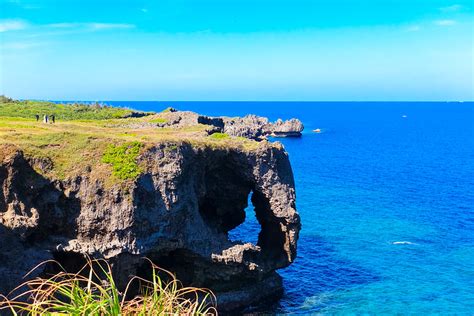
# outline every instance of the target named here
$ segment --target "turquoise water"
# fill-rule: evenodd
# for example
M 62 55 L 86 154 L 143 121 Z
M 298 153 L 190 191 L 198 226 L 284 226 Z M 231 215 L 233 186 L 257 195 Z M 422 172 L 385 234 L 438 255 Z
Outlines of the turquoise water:
M 260 311 L 303 314 L 447 314 L 472 315 L 474 311 L 474 103 L 233 103 L 139 102 L 130 105 L 145 110 L 158 110 L 170 105 L 183 110 L 192 110 L 211 115 L 244 115 L 252 112 L 272 119 L 298 117 L 307 127 L 301 139 L 280 139 L 289 153 L 296 181 L 298 211 L 301 215 L 303 226 L 298 246 L 298 257 L 294 264 L 280 272 L 284 279 L 285 295 L 276 305 L 262 307 Z M 250 208 L 247 221 L 233 232 L 233 237 L 251 241 L 256 240 L 259 228 Z M 323 131 L 317 134 L 310 131 L 318 127 Z

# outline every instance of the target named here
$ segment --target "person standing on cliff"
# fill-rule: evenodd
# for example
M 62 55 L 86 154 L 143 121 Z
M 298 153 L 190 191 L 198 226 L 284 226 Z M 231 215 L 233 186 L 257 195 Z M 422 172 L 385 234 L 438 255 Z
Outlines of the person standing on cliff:
M 43 119 L 43 123 L 47 124 L 49 121 L 48 115 L 44 115 Z
M 40 116 L 37 114 L 35 116 L 37 123 L 39 120 Z
M 54 125 L 55 121 L 55 115 L 51 115 L 50 117 L 51 119 L 51 121 Z

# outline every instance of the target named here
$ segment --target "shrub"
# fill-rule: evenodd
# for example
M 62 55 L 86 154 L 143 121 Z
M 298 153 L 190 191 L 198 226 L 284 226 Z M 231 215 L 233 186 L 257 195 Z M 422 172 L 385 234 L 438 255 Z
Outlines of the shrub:
M 113 175 L 120 179 L 125 180 L 132 180 L 139 176 L 141 172 L 141 170 L 137 163 L 137 159 L 143 144 L 139 142 L 135 141 L 136 142 L 130 142 L 120 145 L 115 145 L 113 144 L 108 146 L 105 151 L 102 158 L 102 162 L 107 163 L 112 165 Z
M 77 273 L 68 273 L 58 264 L 62 271 L 47 279 L 39 277 L 21 284 L 13 291 L 28 288 L 11 299 L 4 297 L 0 304 L 0 315 L 5 311 L 9 311 L 14 315 L 22 314 L 35 316 L 40 315 L 103 315 L 111 316 L 126 315 L 216 315 L 215 298 L 211 291 L 198 288 L 183 288 L 173 274 L 156 266 L 150 261 L 152 268 L 151 281 L 136 276 L 131 278 L 124 292 L 120 292 L 115 284 L 110 265 L 104 260 L 95 260 L 87 259 L 87 264 Z M 138 282 L 140 295 L 127 301 L 127 293 L 133 282 Z M 160 275 L 164 276 L 171 281 L 164 282 Z
M 4 95 L 0 95 L 0 103 L 11 103 L 16 101 Z

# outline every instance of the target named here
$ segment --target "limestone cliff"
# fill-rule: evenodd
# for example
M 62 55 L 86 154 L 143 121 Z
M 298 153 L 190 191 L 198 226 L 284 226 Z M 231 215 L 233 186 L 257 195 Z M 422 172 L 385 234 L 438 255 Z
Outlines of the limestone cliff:
M 44 176 L 42 171 L 49 168 L 50 162 L 47 157 L 35 158 L 28 156 L 17 146 L 0 146 L 0 293 L 6 293 L 19 283 L 24 275 L 39 262 L 54 258 L 67 267 L 80 266 L 82 254 L 109 259 L 117 275 L 123 276 L 117 281 L 122 288 L 130 275 L 146 275 L 147 271 L 143 257 L 148 257 L 157 264 L 174 272 L 186 284 L 211 288 L 217 295 L 220 310 L 227 310 L 251 305 L 264 298 L 279 296 L 282 290 L 281 280 L 274 270 L 290 265 L 295 260 L 300 221 L 295 205 L 295 191 L 292 171 L 287 154 L 281 145 L 264 141 L 255 150 L 195 146 L 184 142 L 176 145 L 163 142 L 146 148 L 137 159 L 144 169 L 136 180 L 120 185 L 107 185 L 92 172 L 66 179 L 52 179 Z M 250 194 L 261 228 L 257 245 L 236 243 L 229 240 L 228 232 L 245 221 L 245 212 Z

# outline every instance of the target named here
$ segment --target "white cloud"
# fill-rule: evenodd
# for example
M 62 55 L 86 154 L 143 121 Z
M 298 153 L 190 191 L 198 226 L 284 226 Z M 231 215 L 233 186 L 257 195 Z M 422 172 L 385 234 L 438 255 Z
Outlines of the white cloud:
M 91 27 L 90 28 L 99 30 L 104 29 L 128 29 L 133 28 L 136 26 L 132 24 L 111 23 L 87 23 L 87 27 Z
M 144 8 L 140 9 L 140 11 L 142 11 L 144 13 L 148 13 L 148 9 Z
M 440 20 L 434 21 L 434 24 L 440 26 L 452 26 L 458 23 L 454 20 L 446 19 L 442 19 L 444 20 Z
M 1 20 L 0 23 L 0 32 L 5 32 L 9 31 L 22 30 L 28 27 L 28 23 L 25 22 L 21 20 Z
M 440 8 L 440 11 L 448 13 L 451 12 L 455 12 L 459 11 L 463 9 L 463 6 L 458 4 L 456 4 L 449 6 Z
M 58 28 L 72 28 L 79 27 L 82 25 L 79 23 L 52 23 L 54 24 L 50 24 L 46 25 L 47 27 Z
M 135 25 L 131 24 L 119 23 L 54 23 L 46 25 L 47 27 L 65 29 L 80 29 L 99 30 L 122 29 L 128 29 L 135 28 Z

